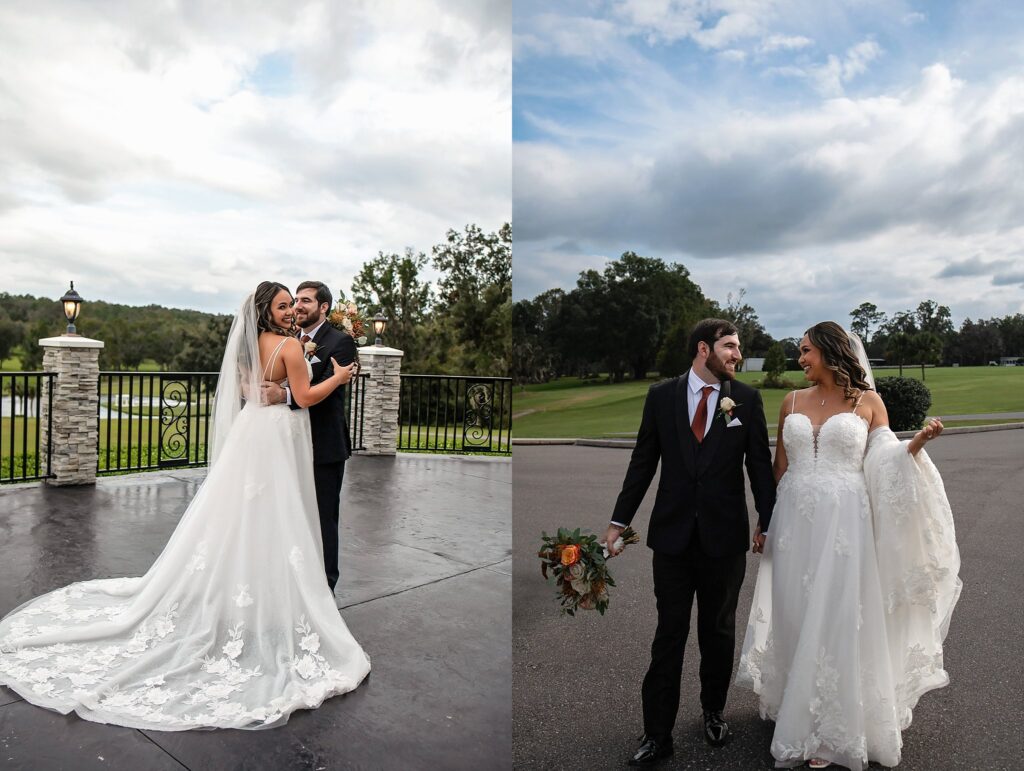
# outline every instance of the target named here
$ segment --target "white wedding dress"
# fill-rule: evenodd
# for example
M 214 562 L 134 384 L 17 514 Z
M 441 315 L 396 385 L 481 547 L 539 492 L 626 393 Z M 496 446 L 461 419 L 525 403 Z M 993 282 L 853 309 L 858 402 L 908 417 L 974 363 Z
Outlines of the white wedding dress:
M 833 415 L 818 429 L 802 413 L 787 414 L 782 432 L 789 465 L 779 484 L 776 503 L 759 570 L 736 682 L 758 693 L 761 716 L 776 721 L 771 750 L 778 767 L 794 767 L 816 756 L 859 771 L 871 760 L 892 767 L 900 761 L 901 731 L 911 723 L 911 711 L 923 693 L 948 684 L 941 648 L 960 589 L 959 560 L 951 514 L 939 474 L 922 449 L 915 458 L 887 427 L 868 433 L 867 421 L 852 412 Z
M 33 704 L 94 721 L 143 729 L 178 730 L 197 728 L 269 728 L 284 724 L 293 710 L 318 707 L 326 698 L 355 689 L 369 672 L 370 661 L 342 620 L 326 581 L 312 469 L 312 447 L 308 411 L 281 406 L 245 405 L 235 417 L 208 475 L 154 565 L 141 577 L 93 580 L 73 584 L 27 602 L 0 621 L 0 681 Z

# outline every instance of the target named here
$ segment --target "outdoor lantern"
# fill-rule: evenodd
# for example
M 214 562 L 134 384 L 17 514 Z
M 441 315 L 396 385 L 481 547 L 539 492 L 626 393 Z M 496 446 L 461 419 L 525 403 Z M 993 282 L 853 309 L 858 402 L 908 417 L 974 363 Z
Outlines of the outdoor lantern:
M 75 322 L 79 314 L 83 299 L 74 289 L 74 285 L 72 280 L 69 291 L 60 298 L 68 324 L 65 335 L 77 335 Z
M 388 322 L 386 317 L 382 313 L 378 312 L 371 320 L 376 338 L 375 343 L 376 346 L 382 346 L 382 336 L 383 336 Z

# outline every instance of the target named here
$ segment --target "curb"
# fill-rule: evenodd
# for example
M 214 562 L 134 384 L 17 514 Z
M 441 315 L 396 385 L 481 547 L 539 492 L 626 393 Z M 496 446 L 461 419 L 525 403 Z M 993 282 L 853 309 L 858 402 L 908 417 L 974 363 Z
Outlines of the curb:
M 512 445 L 568 445 L 628 449 L 635 447 L 635 439 L 563 438 L 513 438 L 511 440 Z M 966 426 L 945 428 L 942 433 L 946 435 L 981 433 L 996 431 L 1024 429 L 1024 422 L 1016 423 L 976 426 Z M 914 436 L 915 431 L 894 432 L 899 439 L 908 439 Z M 769 437 L 769 445 L 774 447 L 776 443 L 776 437 Z

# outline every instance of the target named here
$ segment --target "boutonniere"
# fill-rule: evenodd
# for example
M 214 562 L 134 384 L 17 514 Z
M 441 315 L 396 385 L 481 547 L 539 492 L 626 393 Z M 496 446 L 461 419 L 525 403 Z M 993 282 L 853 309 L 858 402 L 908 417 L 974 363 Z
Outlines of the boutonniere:
M 315 353 L 318 349 L 318 345 L 312 341 L 307 341 L 304 345 L 305 356 L 307 360 L 312 358 Z
M 726 396 L 719 401 L 718 410 L 723 419 L 728 423 L 733 419 L 733 412 L 735 408 L 742 405 L 736 403 L 731 397 Z

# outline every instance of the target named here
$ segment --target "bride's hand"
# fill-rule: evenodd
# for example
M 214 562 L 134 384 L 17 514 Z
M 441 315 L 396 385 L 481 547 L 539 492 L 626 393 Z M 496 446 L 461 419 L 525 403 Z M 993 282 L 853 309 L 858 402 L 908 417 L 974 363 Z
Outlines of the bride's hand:
M 908 450 L 912 455 L 916 455 L 925 444 L 928 441 L 940 435 L 944 428 L 941 420 L 937 418 L 933 418 L 926 426 L 919 431 L 915 435 L 909 442 Z
M 352 378 L 355 365 L 354 362 L 343 367 L 332 357 L 330 357 L 330 361 L 334 369 L 334 377 L 338 379 L 340 385 L 346 385 Z

